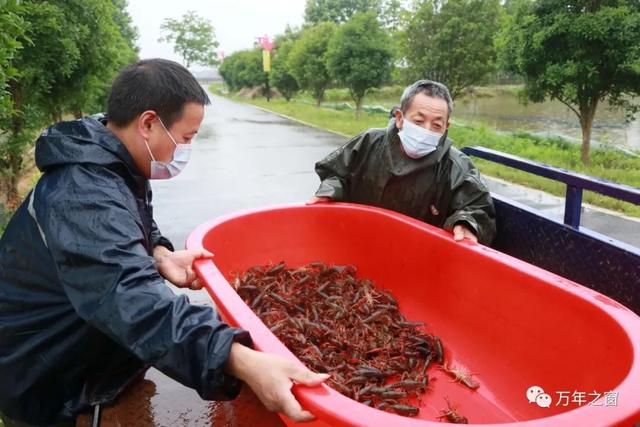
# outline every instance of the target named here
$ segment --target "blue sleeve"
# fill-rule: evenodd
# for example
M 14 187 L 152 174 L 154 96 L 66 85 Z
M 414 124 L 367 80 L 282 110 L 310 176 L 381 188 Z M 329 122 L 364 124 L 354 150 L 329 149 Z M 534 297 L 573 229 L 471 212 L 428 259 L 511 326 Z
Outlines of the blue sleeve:
M 213 307 L 190 304 L 185 295 L 175 295 L 167 286 L 157 270 L 154 260 L 145 250 L 143 233 L 135 206 L 131 207 L 126 195 L 113 181 L 89 168 L 72 167 L 62 182 L 72 183 L 70 189 L 56 190 L 56 180 L 52 178 L 40 183 L 51 188 L 38 188 L 40 194 L 46 194 L 47 201 L 36 195 L 35 209 L 44 239 L 55 262 L 60 282 L 74 309 L 81 318 L 144 361 L 185 385 L 194 389 L 205 399 L 234 398 L 239 392 L 240 382 L 223 371 L 234 340 L 251 346 L 250 337 L 246 331 L 232 328 L 222 322 Z

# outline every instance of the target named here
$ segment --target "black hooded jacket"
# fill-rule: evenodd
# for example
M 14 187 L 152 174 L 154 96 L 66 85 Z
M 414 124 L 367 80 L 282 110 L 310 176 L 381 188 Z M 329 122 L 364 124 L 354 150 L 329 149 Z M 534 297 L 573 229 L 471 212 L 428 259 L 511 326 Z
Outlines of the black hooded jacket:
M 153 219 L 149 182 L 139 172 L 124 145 L 105 125 L 105 118 L 97 116 L 53 125 L 41 135 L 36 144 L 36 164 L 43 173 L 35 187 L 14 215 L 0 241 L 0 411 L 12 418 L 36 425 L 68 420 L 92 404 L 109 402 L 149 365 L 194 389 L 205 399 L 234 398 L 239 391 L 239 381 L 223 372 L 232 342 L 238 340 L 250 345 L 249 334 L 222 323 L 213 307 L 192 305 L 184 295 L 177 296 L 170 290 L 157 270 L 152 254 L 154 246 L 161 245 L 173 250 L 170 242 L 162 237 Z

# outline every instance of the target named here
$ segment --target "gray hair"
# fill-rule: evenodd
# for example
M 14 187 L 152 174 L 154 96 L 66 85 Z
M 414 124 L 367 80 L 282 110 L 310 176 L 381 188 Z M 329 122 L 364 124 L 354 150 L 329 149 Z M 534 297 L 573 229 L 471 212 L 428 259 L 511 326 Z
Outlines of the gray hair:
M 453 109 L 453 100 L 447 87 L 441 83 L 425 79 L 419 80 L 407 87 L 404 91 L 401 97 L 401 102 L 400 109 L 404 114 L 408 109 L 415 96 L 420 93 L 433 97 L 442 99 L 447 102 L 448 112 L 449 117 L 451 116 Z

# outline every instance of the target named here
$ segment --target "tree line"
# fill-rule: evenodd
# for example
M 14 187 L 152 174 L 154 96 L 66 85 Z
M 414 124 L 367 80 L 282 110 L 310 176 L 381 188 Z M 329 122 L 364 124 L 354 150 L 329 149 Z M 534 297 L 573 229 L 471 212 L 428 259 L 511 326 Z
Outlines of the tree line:
M 138 50 L 135 44 L 137 32 L 126 10 L 126 0 L 70 0 L 51 2 L 23 0 L 0 0 L 0 120 L 0 188 L 10 209 L 19 201 L 18 186 L 28 150 L 32 147 L 37 134 L 46 126 L 69 115 L 79 118 L 88 113 L 103 112 L 110 83 L 121 68 L 137 60 Z
M 447 84 L 454 98 L 460 97 L 475 86 L 498 81 L 514 81 L 523 84 L 521 99 L 525 102 L 540 102 L 552 98 L 563 103 L 576 114 L 583 131 L 582 162 L 588 164 L 591 129 L 598 105 L 621 109 L 631 118 L 638 111 L 640 91 L 640 3 L 636 0 L 427 0 L 410 2 L 399 0 L 307 0 L 304 24 L 299 28 L 288 28 L 275 38 L 270 83 L 289 101 L 301 89 L 312 95 L 319 107 L 328 88 L 335 86 L 347 88 L 356 106 L 356 117 L 361 113 L 363 99 L 369 90 L 388 84 L 407 84 L 418 79 L 428 78 Z M 228 55 L 219 67 L 220 73 L 231 92 L 243 87 L 260 85 L 265 81 L 260 50 L 258 46 Z

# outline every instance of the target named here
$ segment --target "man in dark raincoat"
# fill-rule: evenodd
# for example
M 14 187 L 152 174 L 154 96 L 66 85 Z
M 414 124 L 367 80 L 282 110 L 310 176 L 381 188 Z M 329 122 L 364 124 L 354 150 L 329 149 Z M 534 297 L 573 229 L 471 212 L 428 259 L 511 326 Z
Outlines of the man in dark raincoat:
M 44 131 L 36 143 L 36 163 L 43 175 L 14 215 L 0 241 L 0 415 L 6 425 L 72 425 L 76 415 L 96 405 L 109 403 L 150 365 L 195 390 L 205 399 L 231 399 L 238 395 L 241 381 L 247 383 L 270 410 L 282 412 L 300 422 L 314 417 L 302 409 L 290 391 L 293 381 L 313 386 L 327 379 L 287 360 L 252 350 L 249 333 L 222 324 L 214 308 L 189 304 L 185 295 L 177 296 L 165 283 L 165 279 L 180 287 L 199 287 L 192 266 L 194 259 L 213 256 L 205 251 L 174 250 L 170 242 L 160 234 L 152 214 L 149 179 L 164 179 L 177 175 L 189 159 L 191 141 L 201 125 L 208 96 L 186 68 L 167 60 L 145 60 L 127 68 L 115 79 L 108 101 L 108 115 L 59 123 Z
M 455 240 L 466 238 L 489 245 L 495 236 L 495 211 L 488 189 L 482 181 L 479 173 L 468 157 L 453 147 L 447 135 L 453 103 L 447 87 L 439 83 L 427 80 L 420 80 L 406 88 L 402 96 L 400 108 L 396 109 L 387 129 L 370 129 L 357 136 L 316 164 L 316 171 L 322 181 L 311 203 L 338 201 L 353 202 L 381 207 L 399 212 L 453 232 Z

